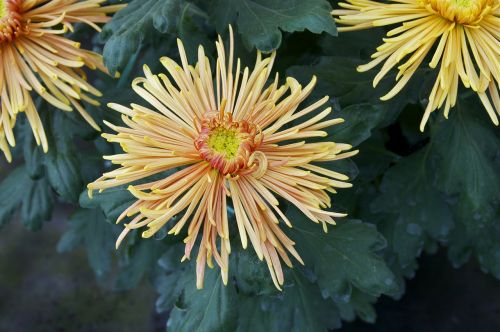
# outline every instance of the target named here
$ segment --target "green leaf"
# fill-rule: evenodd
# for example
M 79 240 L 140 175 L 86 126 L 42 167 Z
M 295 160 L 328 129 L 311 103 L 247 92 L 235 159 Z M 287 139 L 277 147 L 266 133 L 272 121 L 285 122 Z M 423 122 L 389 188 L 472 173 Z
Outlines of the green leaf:
M 216 22 L 218 31 L 225 31 L 230 22 L 236 19 L 239 31 L 248 47 L 254 47 L 265 52 L 269 52 L 279 47 L 282 40 L 282 31 L 291 32 L 308 30 L 317 34 L 325 32 L 335 36 L 337 32 L 335 23 L 330 13 L 332 9 L 328 1 L 322 0 L 311 0 L 307 1 L 295 0 L 284 1 L 276 0 L 216 0 L 211 9 L 211 17 Z
M 114 244 L 116 233 L 113 225 L 106 222 L 104 215 L 100 209 L 80 209 L 70 217 L 68 222 L 69 226 L 68 230 L 64 233 L 59 242 L 57 248 L 59 252 L 64 252 L 72 250 L 81 245 L 85 247 L 89 262 L 97 277 L 102 277 L 109 271 L 111 263 L 111 253 L 114 249 Z
M 144 277 L 149 274 L 156 266 L 157 261 L 165 250 L 165 246 L 159 241 L 151 239 L 141 239 L 138 244 L 130 248 L 127 248 L 128 254 L 127 264 L 121 267 L 120 273 L 117 278 L 116 283 L 116 287 L 119 289 L 131 289 L 137 286 Z
M 394 121 L 402 110 L 410 103 L 415 103 L 419 101 L 419 92 L 422 88 L 425 71 L 418 71 L 414 74 L 414 78 L 408 86 L 393 98 L 383 103 L 379 98 L 389 92 L 395 84 L 394 75 L 388 75 L 382 79 L 377 87 L 373 89 L 373 79 L 376 74 L 374 70 L 361 73 L 356 71 L 356 67 L 367 62 L 355 56 L 348 57 L 344 55 L 336 56 L 321 56 L 315 61 L 308 65 L 292 66 L 286 72 L 302 82 L 309 81 L 314 74 L 318 79 L 318 84 L 312 95 L 320 98 L 326 95 L 334 97 L 340 106 L 346 108 L 352 105 L 363 104 L 374 109 L 376 114 L 369 116 L 368 108 L 364 114 L 354 114 L 352 119 L 349 119 L 347 110 L 340 116 L 355 122 L 351 126 L 357 125 L 357 121 L 371 122 L 364 125 L 371 129 L 386 126 Z M 340 108 L 336 105 L 332 106 L 334 110 Z M 366 105 L 368 102 L 371 106 Z
M 445 240 L 454 224 L 452 214 L 444 197 L 433 185 L 434 179 L 434 174 L 429 164 L 429 157 L 430 147 L 429 146 L 408 157 L 403 158 L 386 172 L 380 187 L 381 194 L 372 202 L 371 209 L 374 213 L 384 213 L 383 221 L 378 226 L 388 240 L 391 247 L 397 256 L 402 268 L 416 267 L 416 259 L 419 255 L 428 241 Z
M 492 274 L 495 278 L 500 279 L 500 214 L 487 225 L 477 225 L 476 229 L 471 229 L 463 224 L 458 224 L 451 234 L 449 244 L 448 255 L 454 266 L 458 267 L 467 262 L 472 254 L 476 257 L 480 265 L 483 272 Z
M 386 247 L 386 241 L 373 225 L 354 220 L 338 220 L 338 225 L 328 227 L 328 233 L 324 233 L 321 226 L 306 219 L 294 208 L 289 216 L 294 226 L 291 232 L 292 239 L 296 242 L 297 250 L 303 258 L 306 268 L 312 269 L 322 292 L 336 299 L 343 299 L 346 303 L 350 298 L 352 287 L 377 297 L 383 294 L 394 294 L 400 291 L 394 276 L 383 260 L 376 252 Z
M 104 213 L 108 221 L 114 223 L 120 214 L 136 200 L 123 186 L 107 189 L 101 193 L 97 191 L 94 192 L 92 198 L 89 197 L 87 191 L 82 192 L 79 199 L 79 204 L 85 208 L 100 208 Z
M 24 187 L 24 192 L 22 200 L 21 215 L 21 221 L 25 227 L 31 230 L 37 230 L 41 229 L 44 222 L 50 220 L 51 218 L 54 205 L 54 197 L 49 183 L 46 178 L 35 180 L 28 178 Z
M 259 296 L 251 296 L 239 295 L 238 306 L 239 312 L 237 332 L 269 331 L 282 331 L 274 326 L 273 327 L 273 322 L 276 318 L 278 314 L 270 311 L 269 299 L 267 297 Z M 280 316 L 280 321 L 287 322 L 285 319 L 289 319 L 294 314 L 293 309 L 286 313 L 289 314 L 284 317 Z M 286 310 L 281 310 L 280 315 Z M 279 302 L 284 305 L 282 301 Z
M 312 331 L 316 332 L 327 331 L 341 326 L 340 317 L 335 305 L 332 300 L 323 298 L 322 294 L 318 286 L 310 281 L 298 271 L 291 269 L 287 275 L 287 281 L 292 283 L 285 286 L 282 293 L 274 297 L 266 296 L 240 296 L 239 305 L 239 311 L 238 332 L 265 331 Z
M 352 58 L 361 59 L 367 62 L 370 60 L 371 54 L 375 52 L 377 47 L 383 43 L 382 38 L 384 38 L 386 33 L 383 29 L 370 29 L 369 32 L 365 30 L 352 31 L 341 33 L 335 38 L 331 38 L 328 36 L 321 37 L 320 46 L 324 54 L 338 56 L 346 58 Z M 339 8 L 335 4 L 333 8 Z
M 271 279 L 267 265 L 257 257 L 254 253 L 249 250 L 245 250 L 239 249 L 230 256 L 230 272 L 237 281 L 239 292 L 248 295 L 273 295 L 278 292 Z
M 426 102 L 436 78 L 436 73 L 429 68 L 422 66 L 415 72 L 406 86 L 395 96 L 387 101 L 381 101 L 380 97 L 386 95 L 396 84 L 396 69 L 394 69 L 379 82 L 377 86 L 373 88 L 373 80 L 382 67 L 381 64 L 368 72 L 358 72 L 357 67 L 368 63 L 373 60 L 371 56 L 383 42 L 386 32 L 382 29 L 373 29 L 369 31 L 352 31 L 340 34 L 337 38 L 323 38 L 320 43 L 323 53 L 329 55 L 328 57 L 320 57 L 320 64 L 329 64 L 323 68 L 328 71 L 319 73 L 330 78 L 330 82 L 334 91 L 333 95 L 340 97 L 339 101 L 342 106 L 364 102 L 369 102 L 373 104 L 378 104 L 386 110 L 385 126 L 394 123 L 399 113 L 409 104 L 418 104 Z M 414 128 L 418 130 L 419 119 L 413 123 Z
M 346 303 L 342 301 L 335 301 L 336 306 L 339 308 L 339 313 L 342 319 L 349 321 L 354 321 L 358 315 L 364 322 L 374 323 L 376 319 L 376 313 L 373 304 L 376 300 L 376 298 L 372 296 L 355 289 L 353 289 L 350 300 Z
M 320 90 L 319 93 L 330 95 L 337 98 L 341 106 L 345 106 L 367 102 L 377 103 L 378 99 L 372 86 L 373 76 L 371 72 L 358 73 L 355 68 L 364 62 L 358 58 L 339 56 L 323 56 L 318 58 L 317 62 L 304 66 L 293 66 L 287 72 L 301 81 L 305 81 L 310 79 L 315 74 L 318 78 L 318 86 L 315 90 Z
M 36 179 L 42 177 L 44 174 L 43 155 L 43 151 L 41 147 L 37 145 L 34 136 L 33 136 L 31 127 L 27 121 L 23 123 L 24 134 L 23 147 L 23 154 L 27 171 L 32 178 Z
M 164 34 L 174 29 L 177 25 L 183 2 L 182 0 L 134 0 L 129 3 L 127 7 L 115 14 L 112 20 L 104 26 L 102 36 L 107 41 L 104 48 L 103 52 L 105 63 L 111 73 L 115 73 L 127 64 L 130 56 L 136 52 L 144 41 L 152 38 L 155 34 L 159 33 Z
M 395 115 L 395 110 L 380 103 L 374 96 L 374 92 L 371 83 L 372 77 L 364 73 L 357 73 L 354 67 L 361 62 L 353 58 L 335 57 L 320 57 L 318 62 L 312 65 L 291 66 L 286 73 L 305 84 L 315 75 L 318 79 L 316 88 L 312 92 L 310 99 L 316 100 L 327 95 L 331 97 L 329 104 L 333 109 L 332 118 L 343 118 L 346 122 L 327 128 L 329 134 L 336 142 L 344 142 L 356 146 L 369 138 L 373 130 L 386 124 L 387 119 Z
M 442 120 L 433 126 L 431 132 L 431 139 L 435 142 L 433 151 L 436 165 L 436 187 L 448 195 L 450 204 L 456 220 L 456 227 L 450 235 L 449 246 L 449 256 L 454 265 L 458 266 L 464 263 L 472 256 L 477 258 L 483 271 L 492 273 L 495 277 L 500 278 L 500 248 L 498 244 L 500 240 L 500 191 L 498 190 L 500 162 L 498 155 L 500 144 L 500 137 L 497 130 L 486 117 L 483 110 L 475 107 L 477 98 L 470 98 L 466 100 L 462 99 L 452 111 L 448 120 Z
M 196 290 L 194 270 L 190 269 L 192 274 L 185 286 L 182 298 L 182 307 L 178 306 L 171 311 L 169 319 L 167 323 L 167 329 L 180 332 L 184 331 L 188 332 L 199 331 L 209 332 L 214 331 L 234 331 L 236 324 L 237 309 L 235 305 L 236 295 L 234 284 L 230 283 L 226 286 L 224 286 L 221 279 L 220 272 L 216 269 L 208 269 L 205 273 L 204 288 L 200 290 Z
M 500 191 L 498 187 L 500 180 L 499 170 L 500 166 L 500 160 L 497 155 L 500 148 L 500 141 L 497 130 L 488 120 L 484 121 L 482 117 L 478 117 L 474 112 L 484 112 L 474 107 L 473 101 L 462 101 L 450 113 L 450 118 L 439 122 L 432 130 L 431 137 L 435 142 L 434 151 L 437 155 L 437 187 L 449 195 L 458 195 L 458 200 L 456 206 L 460 219 L 467 223 L 486 222 L 495 216 L 500 204 Z
M 198 58 L 198 49 L 199 45 L 203 46 L 206 54 L 209 56 L 215 53 L 215 48 L 214 41 L 212 37 L 213 33 L 213 28 L 210 24 L 208 15 L 201 9 L 197 6 L 191 3 L 187 3 L 183 8 L 178 28 L 179 37 L 182 41 L 185 49 L 188 60 L 192 61 Z
M 400 156 L 392 152 L 385 147 L 386 139 L 380 131 L 377 131 L 372 134 L 370 138 L 362 143 L 359 147 L 360 152 L 353 159 L 359 169 L 359 176 L 356 178 L 362 181 L 353 183 L 355 190 L 359 189 L 365 191 L 369 188 L 369 182 L 381 175 L 388 169 L 391 164 L 400 158 Z
M 7 224 L 11 219 L 19 206 L 21 206 L 21 221 L 25 227 L 32 230 L 36 230 L 40 229 L 44 221 L 50 220 L 53 207 L 53 198 L 52 193 L 46 179 L 32 180 L 25 166 L 21 166 L 12 171 L 6 179 L 0 183 L 0 226 Z
M 73 134 L 69 129 L 65 115 L 60 111 L 55 111 L 51 113 L 51 119 L 50 124 L 46 130 L 50 147 L 48 153 L 44 155 L 44 161 L 46 168 L 47 177 L 51 185 L 60 196 L 63 201 L 76 202 L 83 186 L 80 172 L 78 159 L 76 155 L 76 150 L 73 141 Z
M 351 105 L 336 113 L 336 117 L 344 118 L 345 122 L 341 124 L 330 127 L 326 131 L 338 142 L 348 143 L 354 146 L 358 145 L 369 138 L 371 135 L 371 131 L 381 122 L 385 115 L 384 113 L 384 109 L 378 105 L 362 104 L 358 104 L 354 105 Z
M 25 186 L 27 178 L 27 174 L 24 167 L 19 167 L 14 170 L 10 172 L 8 176 L 0 184 L 0 200 L 1 204 L 0 213 L 0 227 L 10 222 L 17 208 L 21 203 L 26 190 Z
M 62 199 L 66 201 L 75 202 L 78 198 L 78 193 L 80 192 L 82 185 L 80 178 L 76 155 L 72 154 L 59 153 L 55 152 L 55 148 L 51 148 L 53 152 L 50 152 L 46 161 L 48 178 L 52 186 Z
M 159 296 L 156 302 L 156 308 L 157 312 L 170 311 L 179 298 L 190 277 L 186 277 L 185 272 L 187 265 L 181 265 L 180 258 L 183 254 L 183 245 L 179 244 L 170 246 L 158 261 L 158 265 L 163 269 L 164 273 L 158 274 L 154 282 L 155 288 L 158 292 Z M 188 273 L 192 273 L 191 269 Z
M 313 279 L 316 278 L 306 270 L 296 269 L 286 269 L 286 282 L 282 292 L 268 287 L 273 285 L 268 274 L 263 278 L 262 272 L 268 272 L 262 262 L 250 259 L 254 256 L 238 247 L 232 254 L 231 275 L 227 286 L 223 285 L 217 269 L 206 270 L 204 290 L 196 290 L 193 264 L 179 266 L 179 257 L 183 254 L 181 245 L 169 249 L 161 259 L 160 264 L 166 273 L 157 278 L 156 287 L 160 294 L 157 304 L 158 311 L 168 310 L 175 302 L 175 307 L 172 311 L 166 329 L 178 331 L 236 331 L 240 332 L 253 331 L 326 331 L 340 327 L 341 323 L 337 304 L 323 293 Z M 353 293 L 354 304 L 342 304 L 346 318 L 348 310 L 353 310 L 369 319 L 373 319 L 373 312 L 370 313 L 372 298 L 365 294 Z M 268 290 L 262 291 L 262 287 Z

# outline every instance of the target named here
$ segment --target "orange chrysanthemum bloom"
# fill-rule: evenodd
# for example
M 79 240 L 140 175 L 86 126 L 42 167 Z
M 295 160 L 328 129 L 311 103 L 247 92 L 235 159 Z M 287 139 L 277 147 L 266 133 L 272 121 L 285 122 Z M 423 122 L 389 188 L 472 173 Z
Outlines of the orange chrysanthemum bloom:
M 434 69 L 440 62 L 440 68 L 420 126 L 422 132 L 431 113 L 444 105 L 444 115 L 447 119 L 450 110 L 455 104 L 457 99 L 459 79 L 466 87 L 476 91 L 495 126 L 499 124 L 497 113 L 500 114 L 500 99 L 498 91 L 500 80 L 500 0 L 390 0 L 396 3 L 384 3 L 367 0 L 349 0 L 338 5 L 346 9 L 334 10 L 332 14 L 339 17 L 336 22 L 353 27 L 340 27 L 338 31 L 350 31 L 402 23 L 400 26 L 388 32 L 384 42 L 372 56 L 373 60 L 369 63 L 358 67 L 359 72 L 367 71 L 384 62 L 381 70 L 372 82 L 377 85 L 389 70 L 404 60 L 404 63 L 398 66 L 399 72 L 396 79 L 398 82 L 390 92 L 380 99 L 387 100 L 396 95 L 407 83 L 429 53 L 433 53 L 429 66 Z
M 61 36 L 69 30 L 73 31 L 73 23 L 82 22 L 100 30 L 96 23 L 105 23 L 110 19 L 106 14 L 119 10 L 123 5 L 100 7 L 104 0 L 0 0 L 0 147 L 7 159 L 11 160 L 10 146 L 16 146 L 13 130 L 18 112 L 25 112 L 38 145 L 42 145 L 44 152 L 48 150 L 47 141 L 41 121 L 29 92 L 34 91 L 48 102 L 61 110 L 70 111 L 74 108 L 96 129 L 100 128 L 80 104 L 81 100 L 94 104 L 99 104 L 88 95 L 101 96 L 100 92 L 86 82 L 86 77 L 81 67 L 85 66 L 107 72 L 100 55 L 80 48 L 80 44 Z
M 169 234 L 178 234 L 188 224 L 184 259 L 189 259 L 197 238 L 201 237 L 197 259 L 197 287 L 202 288 L 205 265 L 213 266 L 213 258 L 220 267 L 224 284 L 228 279 L 228 259 L 231 251 L 230 229 L 236 226 L 244 249 L 249 241 L 260 259 L 265 259 L 276 287 L 283 284 L 284 279 L 280 261 L 292 267 L 288 252 L 302 263 L 292 241 L 280 228 L 280 222 L 292 225 L 278 205 L 277 195 L 299 208 L 310 220 L 323 225 L 334 224 L 334 217 L 342 217 L 346 214 L 325 211 L 332 204 L 328 192 L 335 193 L 335 188 L 351 187 L 346 176 L 320 166 L 321 162 L 332 161 L 350 157 L 356 154 L 349 145 L 331 142 L 306 143 L 306 139 L 326 136 L 324 128 L 343 122 L 342 118 L 325 120 L 331 111 L 329 107 L 316 114 L 312 113 L 328 101 L 328 96 L 300 110 L 299 106 L 311 92 L 316 82 L 315 78 L 304 88 L 294 78 L 287 78 L 285 84 L 280 86 L 277 74 L 274 81 L 266 86 L 275 57 L 275 53 L 264 59 L 259 51 L 254 69 L 242 68 L 238 58 L 234 69 L 233 34 L 230 28 L 230 50 L 227 56 L 220 36 L 216 46 L 218 55 L 215 71 L 215 87 L 209 61 L 200 45 L 196 66 L 189 65 L 182 42 L 177 41 L 182 65 L 167 57 L 160 60 L 170 75 L 153 75 L 148 67 L 144 66 L 145 77 L 135 78 L 132 88 L 143 98 L 152 105 L 154 109 L 134 104 L 129 108 L 114 103 L 108 106 L 121 113 L 125 126 L 108 125 L 118 134 L 102 134 L 108 141 L 120 143 L 125 153 L 103 157 L 121 167 L 104 175 L 88 186 L 89 190 L 100 190 L 125 184 L 171 170 L 163 179 L 127 187 L 138 200 L 121 214 L 117 222 L 129 217 L 135 216 L 126 226 L 117 242 L 117 247 L 129 231 L 148 226 L 141 236 L 148 238 L 168 223 L 172 223 Z M 229 206 L 234 210 L 235 225 L 228 216 Z

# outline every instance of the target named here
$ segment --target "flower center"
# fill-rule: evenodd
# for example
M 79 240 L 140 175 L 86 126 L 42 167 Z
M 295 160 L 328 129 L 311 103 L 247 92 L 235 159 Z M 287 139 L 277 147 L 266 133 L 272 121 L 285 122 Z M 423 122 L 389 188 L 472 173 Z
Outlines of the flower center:
M 461 24 L 471 25 L 476 24 L 484 17 L 484 15 L 494 10 L 499 6 L 499 0 L 422 0 L 424 4 L 428 9 L 449 20 Z
M 0 0 L 0 44 L 5 41 L 11 41 L 23 32 L 21 21 L 21 15 L 20 15 L 22 4 L 22 0 Z
M 232 159 L 237 156 L 241 141 L 236 130 L 232 129 L 228 129 L 223 127 L 219 127 L 214 129 L 209 135 L 207 142 L 208 146 L 214 151 L 222 155 L 228 159 Z
M 6 16 L 7 12 L 6 5 L 4 1 L 2 0 L 0 0 L 0 20 L 4 18 Z
M 247 168 L 250 157 L 262 141 L 263 136 L 259 129 L 254 125 L 246 121 L 235 121 L 230 113 L 218 112 L 209 112 L 201 122 L 199 135 L 195 142 L 195 146 L 202 158 L 208 162 L 212 168 L 219 170 L 224 175 L 230 174 L 234 175 L 240 170 Z

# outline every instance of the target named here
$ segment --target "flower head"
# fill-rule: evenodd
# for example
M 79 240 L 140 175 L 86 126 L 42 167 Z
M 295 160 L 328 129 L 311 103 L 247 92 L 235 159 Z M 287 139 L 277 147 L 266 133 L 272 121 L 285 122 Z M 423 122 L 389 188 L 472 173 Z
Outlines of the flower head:
M 335 188 L 350 187 L 347 176 L 321 167 L 321 163 L 350 157 L 357 153 L 350 145 L 331 142 L 306 142 L 307 139 L 327 136 L 324 128 L 340 123 L 342 119 L 325 120 L 332 108 L 314 112 L 328 101 L 328 96 L 304 108 L 298 108 L 314 88 L 316 78 L 303 88 L 294 78 L 287 78 L 285 84 L 280 86 L 278 76 L 268 85 L 275 53 L 264 59 L 259 51 L 254 69 L 242 68 L 239 58 L 234 65 L 233 34 L 230 28 L 229 54 L 226 53 L 221 38 L 216 43 L 218 57 L 216 63 L 214 84 L 212 69 L 202 47 L 198 48 L 198 61 L 195 66 L 189 65 L 182 42 L 178 41 L 181 65 L 166 56 L 160 60 L 170 76 L 163 74 L 155 75 L 144 65 L 145 77 L 135 78 L 132 88 L 154 108 L 132 104 L 130 108 L 115 104 L 108 105 L 122 114 L 124 127 L 107 123 L 117 134 L 102 134 L 108 141 L 120 143 L 125 153 L 104 157 L 122 167 L 104 174 L 100 179 L 88 185 L 89 190 L 102 190 L 170 171 L 161 179 L 138 185 L 131 185 L 127 188 L 137 199 L 118 219 L 132 218 L 118 239 L 117 247 L 130 230 L 148 227 L 141 235 L 147 239 L 167 224 L 170 234 L 178 234 L 187 226 L 184 260 L 189 258 L 200 237 L 197 259 L 197 287 L 202 288 L 205 265 L 213 266 L 213 259 L 220 266 L 224 283 L 228 281 L 229 255 L 231 251 L 230 230 L 237 228 L 242 245 L 246 249 L 249 240 L 260 259 L 265 259 L 275 285 L 279 288 L 284 283 L 281 261 L 292 267 L 289 253 L 302 263 L 293 242 L 281 229 L 280 224 L 292 225 L 278 205 L 278 195 L 299 209 L 312 221 L 326 225 L 335 223 L 333 218 L 346 215 L 325 210 L 332 205 L 328 192 L 335 193 Z M 234 211 L 234 225 L 227 212 Z
M 374 87 L 395 66 L 402 62 L 398 67 L 397 83 L 392 90 L 380 99 L 387 100 L 396 95 L 407 83 L 429 53 L 433 54 L 428 65 L 432 68 L 440 67 L 436 81 L 429 97 L 429 101 L 420 126 L 422 132 L 431 113 L 444 106 L 444 115 L 448 118 L 449 111 L 456 103 L 460 79 L 466 88 L 470 88 L 477 93 L 488 114 L 495 125 L 499 125 L 500 103 L 498 88 L 500 80 L 500 23 L 500 0 L 390 0 L 394 3 L 384 3 L 368 0 L 348 0 L 338 5 L 346 9 L 334 10 L 332 14 L 339 17 L 336 22 L 352 27 L 342 27 L 338 31 L 349 31 L 402 23 L 399 27 L 393 29 L 388 32 L 383 44 L 377 48 L 377 52 L 372 55 L 373 60 L 367 64 L 358 67 L 358 71 L 367 71 L 384 62 L 382 68 L 374 80 Z
M 105 14 L 114 12 L 124 6 L 119 5 L 100 7 L 104 0 L 0 0 L 0 148 L 10 162 L 11 158 L 10 147 L 16 146 L 13 131 L 18 113 L 25 112 L 34 134 L 37 143 L 47 152 L 48 145 L 41 121 L 30 93 L 34 91 L 49 103 L 64 111 L 71 111 L 74 107 L 94 128 L 100 129 L 79 102 L 83 100 L 92 104 L 99 104 L 90 96 L 100 96 L 100 92 L 86 82 L 86 77 L 81 68 L 85 66 L 107 72 L 104 66 L 100 55 L 80 48 L 80 44 L 62 36 L 65 32 L 73 30 L 73 23 L 82 22 L 100 30 L 96 23 L 105 23 L 110 18 Z

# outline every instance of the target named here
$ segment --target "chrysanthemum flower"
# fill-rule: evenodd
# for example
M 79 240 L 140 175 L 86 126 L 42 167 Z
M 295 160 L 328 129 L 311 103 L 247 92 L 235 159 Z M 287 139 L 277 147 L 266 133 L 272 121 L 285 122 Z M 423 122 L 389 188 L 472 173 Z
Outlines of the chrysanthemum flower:
M 447 119 L 450 110 L 456 103 L 459 81 L 477 93 L 488 114 L 495 125 L 499 123 L 496 112 L 500 114 L 500 99 L 498 91 L 498 85 L 500 81 L 500 0 L 390 0 L 396 3 L 385 3 L 367 0 L 348 0 L 338 5 L 346 9 L 334 10 L 332 14 L 339 17 L 336 22 L 352 27 L 341 27 L 338 31 L 349 31 L 402 23 L 400 26 L 388 32 L 384 42 L 372 56 L 373 60 L 367 64 L 358 67 L 358 71 L 363 72 L 371 69 L 384 61 L 382 68 L 374 80 L 374 87 L 396 65 L 404 61 L 398 68 L 397 83 L 391 91 L 380 99 L 387 100 L 396 95 L 407 83 L 429 53 L 433 53 L 429 63 L 430 68 L 440 66 L 437 78 L 429 97 L 428 104 L 419 129 L 423 130 L 431 112 L 444 106 L 444 114 Z
M 292 225 L 278 205 L 277 195 L 287 200 L 314 222 L 326 225 L 335 223 L 333 218 L 346 215 L 323 210 L 332 205 L 328 192 L 335 193 L 335 188 L 350 188 L 347 176 L 320 166 L 322 162 L 337 160 L 353 156 L 358 151 L 350 151 L 351 145 L 331 142 L 306 143 L 306 139 L 324 137 L 328 134 L 321 129 L 343 122 L 342 118 L 325 120 L 332 108 L 327 108 L 320 112 L 313 112 L 329 101 L 327 96 L 304 108 L 298 107 L 311 92 L 316 82 L 315 77 L 305 88 L 290 76 L 283 85 L 279 85 L 278 74 L 271 83 L 267 84 L 275 57 L 274 53 L 264 59 L 259 51 L 254 69 L 242 68 L 239 58 L 234 64 L 233 34 L 230 28 L 230 47 L 227 55 L 220 37 L 216 45 L 218 55 L 214 77 L 210 63 L 201 45 L 198 50 L 198 61 L 195 66 L 189 65 L 182 42 L 178 41 L 181 65 L 166 57 L 159 59 L 170 75 L 163 74 L 155 75 L 144 65 L 145 77 L 136 78 L 132 84 L 134 91 L 152 105 L 153 109 L 134 104 L 129 108 L 116 104 L 108 105 L 122 114 L 124 126 L 105 123 L 118 134 L 102 134 L 108 141 L 120 143 L 125 153 L 103 157 L 122 167 L 107 173 L 88 186 L 90 192 L 130 183 L 160 173 L 171 172 L 158 180 L 127 187 L 137 200 L 120 215 L 118 223 L 126 217 L 133 217 L 117 240 L 117 247 L 130 230 L 148 227 L 141 235 L 147 239 L 170 222 L 169 234 L 178 234 L 187 226 L 184 259 L 188 259 L 200 236 L 197 260 L 197 287 L 202 288 L 205 265 L 213 266 L 213 259 L 220 267 L 224 284 L 228 279 L 231 228 L 237 227 L 243 248 L 250 242 L 260 259 L 265 259 L 275 285 L 279 288 L 284 280 L 281 261 L 292 267 L 289 253 L 302 263 L 301 258 L 294 248 L 294 242 L 281 230 L 280 223 Z M 234 212 L 234 219 L 228 216 L 228 209 Z
M 30 92 L 34 91 L 49 103 L 64 111 L 71 111 L 74 107 L 95 129 L 99 127 L 81 105 L 82 100 L 92 104 L 99 104 L 89 95 L 100 96 L 100 92 L 86 82 L 86 77 L 81 68 L 85 66 L 106 72 L 100 55 L 80 48 L 80 44 L 61 36 L 68 31 L 73 31 L 73 23 L 81 22 L 100 30 L 96 23 L 104 23 L 110 19 L 106 14 L 119 10 L 123 5 L 99 7 L 105 0 L 0 0 L 0 146 L 7 159 L 11 160 L 10 146 L 16 146 L 13 130 L 18 112 L 25 112 L 38 145 L 42 145 L 44 152 L 48 149 L 47 140 Z

